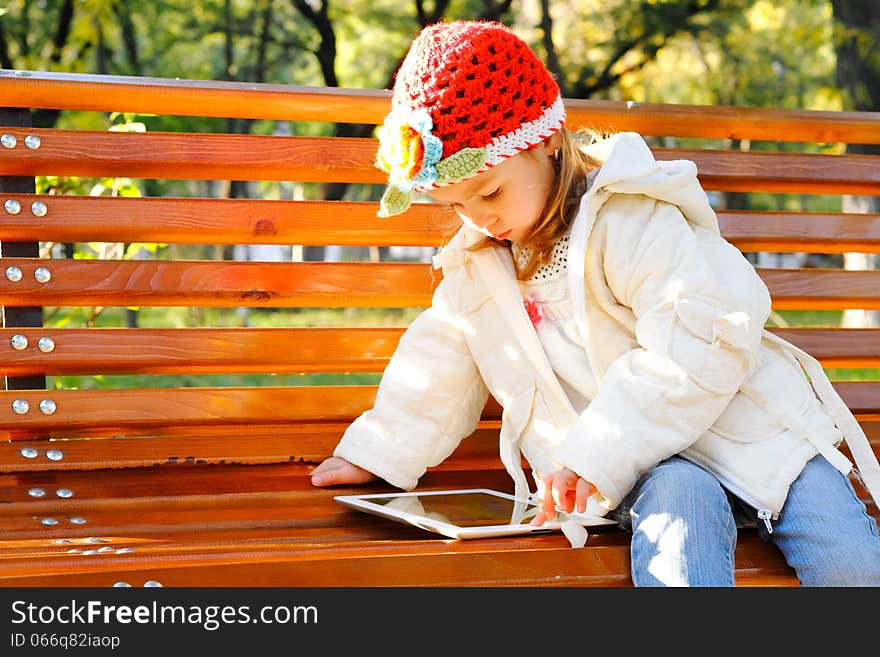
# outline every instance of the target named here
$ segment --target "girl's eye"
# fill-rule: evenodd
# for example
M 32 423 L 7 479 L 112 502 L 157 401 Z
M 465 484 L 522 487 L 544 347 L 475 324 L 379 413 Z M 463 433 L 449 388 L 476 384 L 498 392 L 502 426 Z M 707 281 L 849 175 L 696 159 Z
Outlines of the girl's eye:
M 495 198 L 500 195 L 501 189 L 500 187 L 494 191 L 481 197 L 484 200 L 490 200 Z

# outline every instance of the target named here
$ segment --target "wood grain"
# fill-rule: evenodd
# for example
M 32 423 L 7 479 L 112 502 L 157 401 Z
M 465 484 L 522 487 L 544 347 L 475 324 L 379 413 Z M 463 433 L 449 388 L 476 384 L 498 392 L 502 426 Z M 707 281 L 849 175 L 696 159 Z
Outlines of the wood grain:
M 311 182 L 385 183 L 385 173 L 374 167 L 377 142 L 372 139 L 332 137 L 291 137 L 190 133 L 136 133 L 79 131 L 29 128 L 8 130 L 22 142 L 28 134 L 40 137 L 43 143 L 39 149 L 16 148 L 3 153 L 0 159 L 0 175 L 11 176 L 57 175 L 78 176 L 124 176 L 133 178 L 233 180 L 273 180 Z M 847 194 L 875 194 L 880 184 L 880 172 L 871 155 L 838 155 L 761 151 L 701 150 L 654 148 L 655 156 L 661 160 L 687 159 L 696 162 L 701 183 L 706 190 Z
M 9 258 L 3 264 L 19 267 L 24 275 L 17 283 L 0 277 L 0 304 L 8 306 L 138 306 L 273 307 L 426 307 L 430 305 L 432 292 L 443 276 L 429 265 L 416 263 L 328 263 L 324 262 L 292 263 L 265 262 L 52 260 Z M 775 309 L 834 309 L 851 308 L 880 309 L 880 271 L 850 271 L 817 268 L 804 270 L 759 269 L 758 273 L 769 288 Z M 47 267 L 52 278 L 45 284 L 34 279 L 37 267 Z
M 44 432 L 54 429 L 61 431 L 105 426 L 117 428 L 122 435 L 128 430 L 167 426 L 176 427 L 238 425 L 253 427 L 298 422 L 350 422 L 374 403 L 376 386 L 329 386 L 302 386 L 201 388 L 113 389 L 98 390 L 0 391 L 0 430 Z M 833 385 L 858 419 L 874 420 L 880 417 L 880 381 L 839 381 Z M 57 410 L 49 416 L 39 411 L 40 402 L 48 398 L 55 402 Z M 501 408 L 490 398 L 484 418 L 498 418 Z M 18 415 L 11 406 L 14 399 L 27 401 L 31 410 Z
M 81 374 L 163 374 L 380 372 L 384 370 L 405 328 L 347 327 L 343 328 L 232 328 L 142 329 L 101 328 L 83 329 L 0 329 L 0 373 L 9 376 Z M 880 368 L 880 329 L 795 328 L 775 329 L 771 331 L 804 349 L 828 368 Z M 56 348 L 50 353 L 41 352 L 36 344 L 44 337 L 52 339 Z M 22 350 L 12 349 L 11 340 L 16 335 L 25 336 L 29 346 Z
M 174 115 L 256 118 L 298 121 L 381 123 L 390 109 L 391 93 L 386 90 L 353 89 L 196 80 L 27 71 L 27 77 L 16 77 L 13 71 L 0 70 L 0 93 L 6 106 L 15 107 L 120 111 Z M 872 112 L 797 110 L 772 108 L 674 104 L 634 103 L 599 100 L 565 99 L 568 126 L 588 126 L 619 131 L 634 130 L 646 135 L 834 143 L 880 143 L 877 114 Z
M 80 242 L 107 241 L 195 244 L 289 244 L 361 246 L 438 246 L 448 241 L 461 224 L 452 210 L 432 203 L 417 203 L 405 214 L 378 220 L 376 202 L 293 201 L 191 198 L 124 198 L 20 194 L 15 197 L 26 210 L 16 215 L 0 214 L 0 240 Z M 717 212 L 722 235 L 743 251 L 838 253 L 850 251 L 880 253 L 880 214 L 807 213 L 721 210 Z M 28 209 L 37 201 L 44 203 L 48 211 L 44 217 L 35 217 Z

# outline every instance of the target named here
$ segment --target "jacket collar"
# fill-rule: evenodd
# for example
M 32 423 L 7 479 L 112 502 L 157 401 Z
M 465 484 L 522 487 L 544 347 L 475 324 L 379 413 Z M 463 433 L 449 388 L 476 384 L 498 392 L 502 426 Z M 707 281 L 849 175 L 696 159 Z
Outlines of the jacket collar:
M 564 390 L 552 368 L 538 336 L 525 308 L 520 290 L 516 280 L 515 269 L 510 251 L 499 246 L 480 250 L 469 254 L 499 309 L 503 320 L 514 335 L 538 375 L 539 384 L 546 401 L 554 410 L 553 415 L 561 422 L 569 421 L 573 423 L 577 417 Z

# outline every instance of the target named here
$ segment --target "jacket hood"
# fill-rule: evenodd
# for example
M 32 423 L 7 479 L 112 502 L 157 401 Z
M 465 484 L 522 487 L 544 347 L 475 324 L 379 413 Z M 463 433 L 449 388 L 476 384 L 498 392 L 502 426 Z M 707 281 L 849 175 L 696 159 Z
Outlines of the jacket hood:
M 696 164 L 689 160 L 658 161 L 640 134 L 632 132 L 623 132 L 584 147 L 585 152 L 602 163 L 589 189 L 595 193 L 602 191 L 613 193 L 640 194 L 678 206 L 690 223 L 701 226 L 714 232 L 719 233 L 717 218 L 705 192 L 699 184 Z

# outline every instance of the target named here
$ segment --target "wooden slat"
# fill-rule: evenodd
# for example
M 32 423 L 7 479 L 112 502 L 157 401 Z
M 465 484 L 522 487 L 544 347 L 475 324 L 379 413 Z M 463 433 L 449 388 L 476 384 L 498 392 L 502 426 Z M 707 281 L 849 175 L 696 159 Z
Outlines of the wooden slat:
M 624 536 L 617 537 L 612 545 L 594 533 L 588 550 L 572 550 L 561 536 L 455 542 L 413 537 L 408 542 L 395 533 L 362 547 L 342 545 L 336 550 L 326 543 L 326 531 L 314 537 L 315 547 L 291 548 L 288 541 L 258 550 L 226 540 L 230 548 L 220 555 L 203 555 L 195 551 L 173 550 L 137 555 L 96 555 L 85 557 L 64 554 L 53 559 L 27 559 L 3 563 L 0 585 L 10 587 L 108 587 L 121 580 L 137 587 L 152 579 L 167 587 L 229 586 L 256 587 L 346 586 L 350 587 L 403 586 L 515 587 L 532 586 L 632 586 L 629 571 L 629 546 Z M 798 581 L 776 547 L 753 534 L 740 538 L 736 548 L 737 568 L 735 574 L 738 586 L 797 586 Z
M 880 215 L 874 214 L 805 213 L 720 210 L 718 216 L 720 229 L 725 238 L 743 251 L 834 253 L 857 252 L 880 253 Z
M 346 327 L 342 328 L 246 328 L 128 329 L 119 328 L 67 329 L 0 329 L 0 373 L 6 376 L 84 374 L 154 374 L 376 372 L 383 371 L 405 328 Z M 785 329 L 773 328 L 773 332 L 807 351 L 829 368 L 880 368 L 880 329 L 791 328 Z M 43 353 L 37 346 L 40 338 L 49 337 L 56 346 L 51 353 Z M 12 349 L 11 337 L 22 334 L 28 341 L 28 347 L 22 350 Z
M 34 305 L 53 306 L 143 306 L 352 307 L 427 307 L 431 301 L 432 290 L 443 276 L 429 265 L 416 263 L 261 263 L 239 262 L 52 260 L 8 258 L 3 261 L 4 267 L 17 266 L 23 271 L 23 278 L 15 283 L 0 277 L 0 304 L 10 306 Z M 776 309 L 834 309 L 851 308 L 880 309 L 880 271 L 850 271 L 827 269 L 788 270 L 784 269 L 761 269 L 757 272 L 767 284 Z M 33 274 L 38 267 L 49 267 L 52 276 L 48 283 L 37 283 Z
M 21 194 L 14 197 L 25 209 L 18 215 L 0 214 L 0 240 L 28 240 L 80 242 L 107 241 L 194 244 L 286 244 L 370 246 L 436 246 L 449 239 L 461 224 L 451 210 L 435 204 L 417 203 L 405 214 L 381 219 L 377 218 L 378 203 L 330 201 L 295 201 L 187 198 L 135 198 Z M 29 209 L 35 201 L 43 202 L 47 208 L 46 216 L 36 218 Z
M 120 437 L 107 432 L 79 431 L 63 428 L 48 432 L 58 434 L 55 440 L 33 438 L 0 442 L 0 472 L 44 472 L 51 479 L 61 471 L 73 473 L 77 471 L 209 463 L 213 464 L 318 463 L 331 454 L 348 425 L 347 421 L 308 424 L 304 423 L 249 427 L 245 430 L 236 425 L 159 428 L 144 434 L 133 432 Z M 498 433 L 500 429 L 500 407 L 490 401 L 475 432 L 461 443 L 452 455 L 433 469 L 447 471 L 503 470 L 498 454 Z M 861 421 L 876 454 L 880 454 L 880 421 Z M 62 453 L 61 460 L 49 460 L 46 455 L 51 448 Z M 37 457 L 26 459 L 21 450 L 36 450 Z M 16 499 L 23 502 L 22 492 Z
M 28 133 L 41 137 L 42 143 L 39 149 L 18 148 L 0 153 L 0 175 L 128 176 L 137 178 L 267 180 L 370 183 L 381 182 L 381 172 L 371 165 L 375 157 L 376 141 L 370 139 L 328 138 L 186 133 L 135 133 L 76 131 L 51 129 L 9 130 L 22 143 Z
M 219 426 L 239 423 L 250 426 L 280 424 L 292 422 L 349 422 L 373 405 L 376 386 L 317 386 L 255 388 L 230 387 L 225 388 L 129 389 L 26 391 L 0 391 L 0 431 L 45 431 L 62 428 L 77 429 L 105 426 L 119 427 L 121 431 L 164 426 Z M 836 389 L 858 419 L 871 420 L 880 418 L 880 381 L 852 382 L 834 382 Z M 39 411 L 40 402 L 47 398 L 55 401 L 57 409 L 53 415 L 45 415 Z M 12 400 L 26 400 L 31 408 L 27 413 L 19 415 L 12 410 Z M 497 403 L 490 398 L 486 414 L 497 417 L 501 413 Z
M 682 149 L 653 149 L 659 160 L 685 159 L 694 161 L 698 167 L 700 184 L 707 190 L 812 194 L 857 194 L 876 195 L 880 186 L 880 169 L 877 165 L 877 157 L 870 155 L 844 155 L 810 154 L 764 151 L 753 151 L 745 152 L 724 150 L 712 151 L 698 151 Z
M 759 274 L 770 290 L 774 308 L 779 310 L 798 309 L 828 310 L 849 308 L 880 309 L 880 271 L 849 271 L 817 268 L 804 270 L 774 269 L 760 269 Z
M 771 332 L 796 345 L 819 360 L 825 368 L 880 368 L 880 329 L 856 329 L 794 327 L 796 328 L 772 328 Z
M 127 434 L 123 437 L 74 437 L 74 430 L 58 431 L 64 440 L 21 440 L 0 442 L 0 472 L 40 471 L 45 472 L 90 470 L 211 463 L 261 464 L 266 463 L 318 463 L 332 454 L 349 422 L 327 422 L 319 424 L 274 425 L 270 427 L 229 425 L 216 427 L 175 428 L 172 433 L 149 435 Z M 475 432 L 463 441 L 452 456 L 437 466 L 436 470 L 484 470 L 503 469 L 498 453 L 498 435 L 500 424 L 500 410 L 487 407 L 485 415 L 490 418 L 494 411 L 495 420 L 482 421 Z M 49 449 L 59 450 L 63 458 L 53 461 L 45 456 Z M 24 458 L 21 449 L 35 449 L 38 455 L 34 458 Z
M 0 391 L 0 431 L 23 431 L 74 430 L 105 426 L 119 427 L 121 433 L 132 430 L 166 426 L 196 426 L 205 427 L 238 424 L 245 426 L 284 424 L 292 422 L 350 422 L 374 404 L 376 385 L 357 386 L 323 386 L 131 389 L 24 391 Z M 31 410 L 24 414 L 16 414 L 12 408 L 13 399 L 28 401 Z M 40 402 L 46 399 L 54 400 L 57 410 L 48 416 L 39 410 Z M 497 403 L 490 399 L 487 412 L 497 417 L 500 413 Z
M 385 173 L 374 167 L 376 140 L 369 139 L 178 133 L 135 133 L 76 131 L 47 129 L 9 130 L 23 143 L 27 133 L 39 136 L 43 142 L 39 149 L 17 148 L 0 153 L 0 175 L 28 176 L 32 175 L 125 176 L 137 178 L 278 180 L 322 182 L 385 183 Z M 670 149 L 654 148 L 657 159 L 690 159 L 697 164 L 701 183 L 708 190 L 848 194 L 875 194 L 880 184 L 880 169 L 871 155 L 835 155 L 774 152 Z
M 129 373 L 150 374 L 171 373 L 338 372 L 381 372 L 386 366 L 404 328 L 346 328 L 246 329 L 237 328 L 145 329 L 0 329 L 0 373 L 8 376 L 41 373 L 53 374 L 96 373 L 114 374 Z M 12 335 L 24 335 L 28 340 L 28 349 L 16 350 L 11 347 Z M 56 348 L 50 353 L 39 351 L 38 342 L 43 336 L 52 339 Z
M 255 118 L 283 120 L 379 124 L 389 110 L 391 94 L 386 90 L 347 89 L 195 80 L 23 71 L 0 70 L 0 94 L 5 105 L 14 107 L 122 111 L 152 114 Z M 880 143 L 879 117 L 875 112 L 789 110 L 775 108 L 639 103 L 597 100 L 565 99 L 569 125 L 574 128 L 583 125 L 620 131 L 633 130 L 649 135 L 785 141 Z
M 29 240 L 78 242 L 107 241 L 195 244 L 242 244 L 251 243 L 370 246 L 404 245 L 411 246 L 437 246 L 448 240 L 461 224 L 452 210 L 435 204 L 418 203 L 402 215 L 379 220 L 376 216 L 377 204 L 369 202 L 288 201 L 228 199 L 147 198 L 92 197 L 20 194 L 15 196 L 25 210 L 18 215 L 0 214 L 0 240 L 24 241 Z M 718 216 L 722 234 L 742 251 L 759 251 L 840 253 L 850 251 L 880 253 L 880 214 L 808 213 L 719 210 Z M 36 218 L 29 209 L 36 200 L 47 204 L 48 214 Z
M 17 266 L 23 270 L 23 278 L 16 283 L 0 277 L 0 305 L 14 306 L 40 304 L 46 306 L 135 306 L 318 307 L 415 307 L 430 304 L 432 271 L 429 265 L 410 263 L 324 263 L 149 261 L 50 260 L 10 258 L 3 261 L 4 267 Z M 34 272 L 40 266 L 51 270 L 51 280 L 43 284 L 35 280 Z M 439 282 L 441 275 L 435 272 L 434 279 Z

